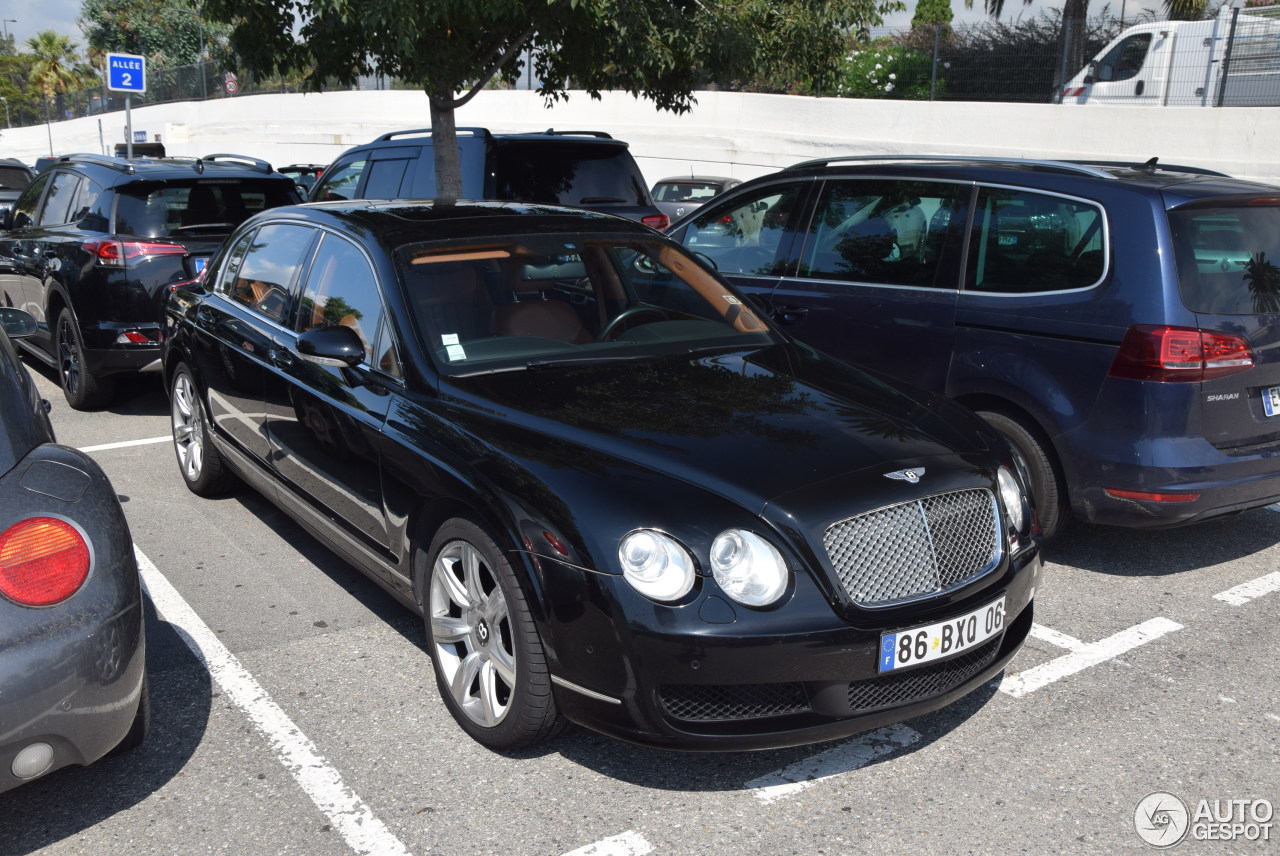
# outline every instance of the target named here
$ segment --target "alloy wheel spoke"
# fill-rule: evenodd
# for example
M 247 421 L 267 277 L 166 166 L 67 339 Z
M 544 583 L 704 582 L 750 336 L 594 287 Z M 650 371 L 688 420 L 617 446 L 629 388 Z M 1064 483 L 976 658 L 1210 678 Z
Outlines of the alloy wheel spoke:
M 461 617 L 443 616 L 433 616 L 431 620 L 432 635 L 437 644 L 452 644 L 462 642 L 468 638 L 472 628 L 471 624 L 465 615 Z

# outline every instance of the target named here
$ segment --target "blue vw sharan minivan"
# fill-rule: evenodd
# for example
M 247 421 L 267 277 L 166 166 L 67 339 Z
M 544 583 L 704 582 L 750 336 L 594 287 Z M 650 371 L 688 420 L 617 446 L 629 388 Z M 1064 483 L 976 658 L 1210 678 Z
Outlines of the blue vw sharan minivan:
M 963 402 L 985 416 L 1019 450 L 1032 478 L 1041 524 L 1049 537 L 1069 518 L 1139 528 L 1183 525 L 1280 501 L 1280 189 L 1202 170 L 1157 164 L 1092 163 L 930 156 L 836 158 L 810 161 L 743 184 L 672 226 L 671 234 L 764 304 L 791 336 L 821 350 Z

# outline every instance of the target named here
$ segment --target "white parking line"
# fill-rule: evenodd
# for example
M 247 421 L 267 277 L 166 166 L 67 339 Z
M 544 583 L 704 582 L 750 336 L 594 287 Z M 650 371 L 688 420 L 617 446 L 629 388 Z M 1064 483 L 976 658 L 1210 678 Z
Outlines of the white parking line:
M 564 854 L 564 856 L 643 856 L 652 852 L 653 848 L 638 832 L 629 831 L 619 835 L 599 841 Z
M 1249 582 L 1244 583 L 1222 592 L 1214 595 L 1214 598 L 1232 605 L 1238 606 L 1269 593 L 1280 591 L 1280 572 L 1275 572 Z
M 1171 632 L 1182 629 L 1182 625 L 1162 617 L 1158 617 L 1120 632 L 1097 642 L 1082 644 L 1069 653 L 1015 675 L 1006 675 L 999 686 L 1000 691 L 1017 698 L 1023 697 L 1053 682 L 1109 660 Z
M 871 732 L 827 751 L 812 756 L 778 771 L 747 782 L 746 787 L 754 789 L 754 795 L 760 802 L 771 803 L 809 787 L 819 780 L 858 769 L 878 758 L 895 752 L 920 740 L 920 733 L 902 724 L 895 724 Z
M 409 851 L 343 781 L 341 775 L 318 753 L 317 749 L 215 635 L 149 559 L 135 546 L 135 550 L 144 586 L 159 614 L 174 627 L 222 690 L 249 718 L 267 739 L 279 760 L 354 852 L 371 856 L 408 856 Z
M 171 442 L 173 438 L 170 434 L 165 436 L 136 440 L 111 443 L 85 447 L 81 447 L 80 451 L 87 453 L 130 447 L 154 444 Z
M 1063 633 L 1041 625 L 1033 623 L 1030 633 L 1032 637 L 1071 651 L 1075 651 L 1085 647 L 1087 643 Z

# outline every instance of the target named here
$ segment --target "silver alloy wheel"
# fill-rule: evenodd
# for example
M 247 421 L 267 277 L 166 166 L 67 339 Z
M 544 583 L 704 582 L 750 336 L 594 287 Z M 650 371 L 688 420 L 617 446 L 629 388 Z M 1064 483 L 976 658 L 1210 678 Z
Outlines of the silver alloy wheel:
M 429 615 L 434 655 L 438 667 L 448 683 L 450 696 L 470 720 L 483 727 L 494 727 L 502 721 L 510 708 L 517 676 L 508 605 L 493 571 L 478 550 L 470 543 L 459 540 L 448 543 L 438 554 L 432 573 L 429 598 Z
M 204 465 L 204 436 L 202 416 L 190 375 L 184 371 L 179 373 L 175 380 L 172 395 L 172 425 L 174 446 L 183 476 L 189 483 L 199 479 Z

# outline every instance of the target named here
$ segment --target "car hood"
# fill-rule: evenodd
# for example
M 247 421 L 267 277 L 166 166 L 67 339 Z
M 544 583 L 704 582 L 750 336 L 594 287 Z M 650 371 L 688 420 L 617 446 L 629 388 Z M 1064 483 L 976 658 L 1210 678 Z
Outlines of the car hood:
M 802 348 L 780 345 L 753 351 L 592 363 L 451 379 L 442 388 L 442 398 L 462 408 L 455 418 L 480 423 L 467 427 L 501 453 L 506 447 L 518 457 L 533 445 L 528 432 L 539 432 L 555 445 L 567 443 L 584 451 L 578 463 L 587 467 L 593 452 L 624 461 L 709 489 L 759 514 L 769 500 L 835 476 L 874 467 L 886 472 L 943 456 L 982 454 L 992 447 L 992 436 L 975 416 L 940 397 L 900 386 Z

